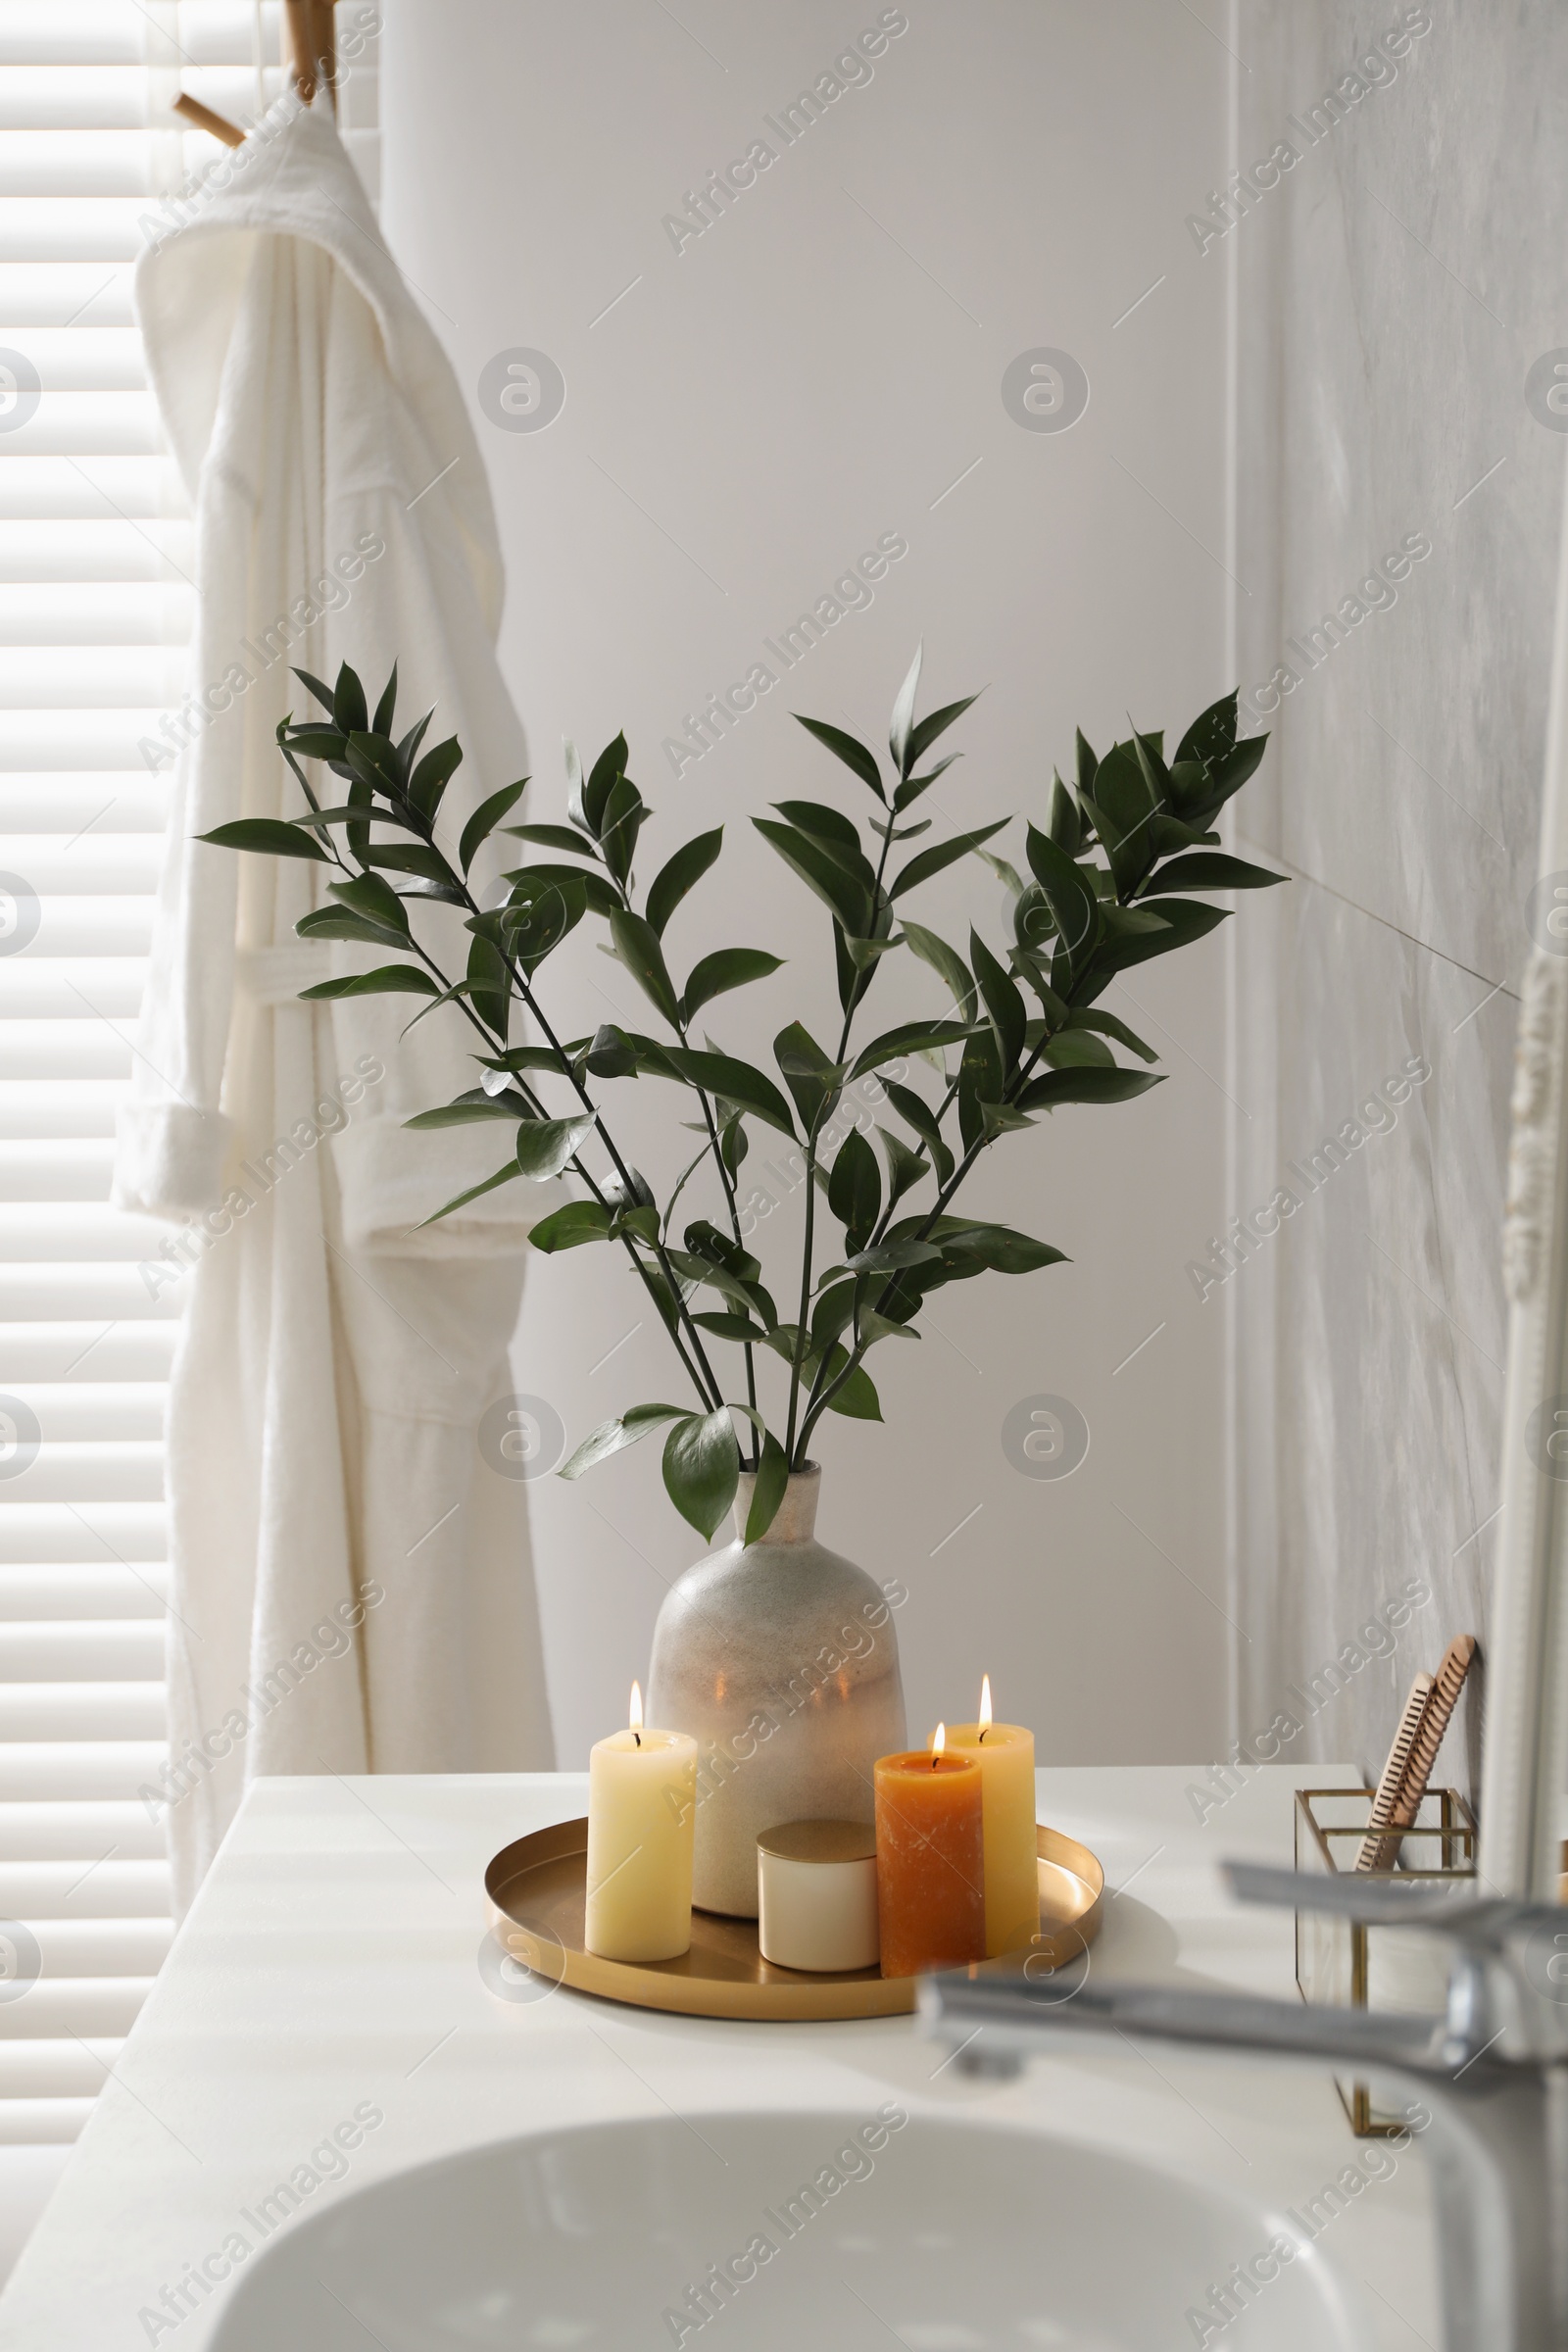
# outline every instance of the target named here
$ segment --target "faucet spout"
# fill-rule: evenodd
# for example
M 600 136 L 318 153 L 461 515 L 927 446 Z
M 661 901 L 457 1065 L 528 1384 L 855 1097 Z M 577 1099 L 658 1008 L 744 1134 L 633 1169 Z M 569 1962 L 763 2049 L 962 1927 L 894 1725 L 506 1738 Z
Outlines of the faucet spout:
M 1556 1915 L 1520 1905 L 1409 1903 L 1402 1890 L 1280 1872 L 1244 1873 L 1236 1866 L 1237 1891 L 1255 1899 L 1358 1913 L 1446 1935 L 1454 1943 L 1446 2016 L 1436 2018 L 1094 1980 L 1085 1961 L 1031 1983 L 1027 1969 L 943 1974 L 922 1981 L 918 2002 L 927 2033 L 956 2050 L 960 2069 L 978 2074 L 1010 2071 L 1048 2050 L 1052 2036 L 1145 2039 L 1382 2075 L 1415 2095 L 1410 2130 L 1420 2140 L 1433 2175 L 1446 2352 L 1568 2352 L 1568 2050 L 1564 2044 L 1565 2012 L 1538 1986 L 1518 1945 Z

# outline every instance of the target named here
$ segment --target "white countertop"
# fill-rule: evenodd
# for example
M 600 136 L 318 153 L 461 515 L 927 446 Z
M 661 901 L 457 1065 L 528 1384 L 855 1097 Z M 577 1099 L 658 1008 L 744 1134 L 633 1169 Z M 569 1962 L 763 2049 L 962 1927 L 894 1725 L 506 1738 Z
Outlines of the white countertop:
M 656 2113 L 843 2106 L 885 2097 L 1009 2118 L 1223 2182 L 1280 2212 L 1310 2198 L 1358 2153 L 1330 2080 L 1284 2067 L 1195 2057 L 1170 2048 L 1069 2047 L 1006 2085 L 964 2081 L 908 2018 L 829 2025 L 750 2025 L 662 2016 L 557 1989 L 524 2003 L 497 1996 L 482 1976 L 485 1864 L 504 1843 L 586 1808 L 585 1775 L 266 1780 L 253 1787 L 0 2304 L 0 2352 L 132 2352 L 151 2343 L 200 2352 L 224 2289 L 170 2328 L 142 2319 L 167 2286 L 238 2231 L 255 2245 L 259 2231 L 242 2218 L 298 2168 L 343 2173 L 309 2191 L 302 2212 L 437 2154 L 532 2129 Z M 1204 1774 L 1176 1767 L 1053 1769 L 1039 1773 L 1040 1816 L 1097 1851 L 1114 1890 L 1093 1960 L 1098 1972 L 1294 1996 L 1292 1918 L 1230 1905 L 1213 1866 L 1224 1855 L 1290 1861 L 1294 1768 L 1267 1767 L 1200 1827 L 1185 1789 Z M 1324 2230 L 1318 2251 L 1364 2282 L 1386 2352 L 1439 2343 L 1427 2180 L 1414 2147 Z M 379 2114 L 350 2155 L 310 2160 L 358 2110 Z M 1315 1783 L 1354 1782 L 1354 1773 L 1323 1767 Z

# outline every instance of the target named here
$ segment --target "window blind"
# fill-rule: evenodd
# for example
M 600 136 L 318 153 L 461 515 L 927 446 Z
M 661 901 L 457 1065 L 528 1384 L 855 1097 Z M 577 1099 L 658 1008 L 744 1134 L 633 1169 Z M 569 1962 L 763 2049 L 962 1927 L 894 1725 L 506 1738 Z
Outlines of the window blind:
M 163 1413 L 181 1288 L 144 1279 L 166 1232 L 108 1207 L 116 1102 L 129 1078 L 169 793 L 137 749 L 180 699 L 193 602 L 190 515 L 148 389 L 130 304 L 131 270 L 151 217 L 219 150 L 170 111 L 181 89 L 243 127 L 281 93 L 276 0 L 0 0 L 0 2277 L 5 2273 L 116 2058 L 172 1936 L 163 1832 L 135 1791 L 156 1779 L 165 1749 Z M 340 7 L 353 63 L 340 100 L 346 142 L 375 195 L 374 10 Z

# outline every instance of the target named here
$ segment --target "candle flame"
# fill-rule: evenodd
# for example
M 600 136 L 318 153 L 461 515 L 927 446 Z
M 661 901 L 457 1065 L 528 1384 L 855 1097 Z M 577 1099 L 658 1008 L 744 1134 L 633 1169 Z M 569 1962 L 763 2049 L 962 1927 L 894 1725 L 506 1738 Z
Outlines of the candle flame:
M 934 1770 L 937 1762 L 944 1754 L 946 1742 L 946 1730 L 945 1723 L 939 1722 L 932 1740 L 932 1769 Z
M 993 1720 L 993 1707 L 989 1675 L 982 1677 L 982 1689 L 978 1719 L 980 1730 L 980 1739 L 983 1742 L 985 1732 L 991 1727 Z
M 644 1720 L 643 1700 L 639 1683 L 634 1680 L 631 1689 L 629 1707 L 629 1727 L 635 1736 L 640 1735 Z

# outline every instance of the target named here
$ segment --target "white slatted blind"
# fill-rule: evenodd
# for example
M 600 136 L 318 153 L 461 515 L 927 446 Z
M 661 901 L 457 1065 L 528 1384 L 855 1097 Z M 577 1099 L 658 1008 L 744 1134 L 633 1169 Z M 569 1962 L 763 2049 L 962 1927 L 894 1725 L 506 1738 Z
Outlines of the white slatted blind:
M 0 2277 L 8 2266 L 134 2018 L 171 1936 L 163 1834 L 135 1793 L 163 1762 L 165 1558 L 161 1427 L 180 1289 L 150 1295 L 138 1263 L 156 1256 L 164 1232 L 107 1206 L 116 1102 L 129 1074 L 169 790 L 136 748 L 180 698 L 192 600 L 189 513 L 159 432 L 129 301 L 142 221 L 217 150 L 169 111 L 181 88 L 243 126 L 281 91 L 276 0 L 0 0 Z M 375 194 L 374 9 L 345 3 L 338 21 L 354 61 L 343 94 L 344 135 Z

